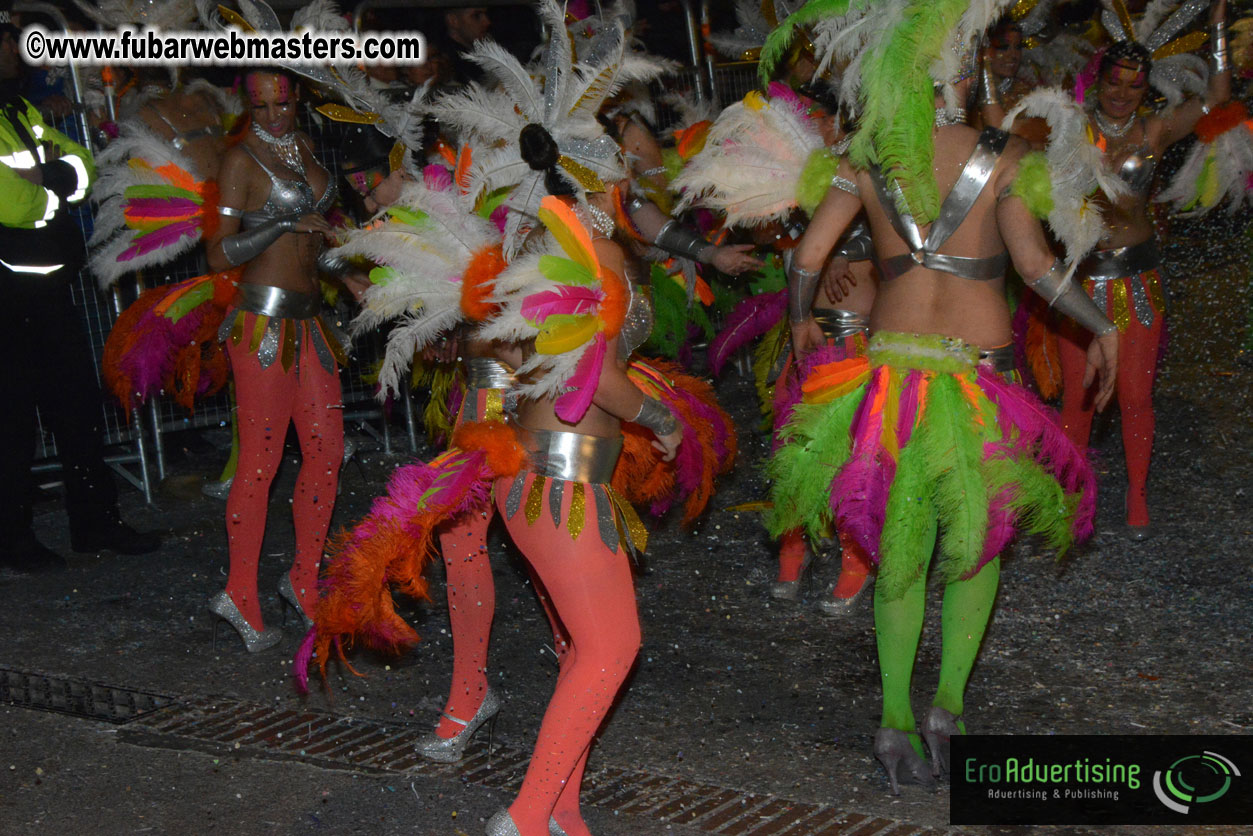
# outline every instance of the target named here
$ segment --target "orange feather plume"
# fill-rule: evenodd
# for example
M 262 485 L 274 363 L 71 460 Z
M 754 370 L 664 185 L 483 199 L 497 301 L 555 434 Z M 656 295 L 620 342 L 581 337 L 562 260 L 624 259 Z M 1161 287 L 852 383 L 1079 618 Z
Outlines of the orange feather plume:
M 497 312 L 499 306 L 490 301 L 495 279 L 506 266 L 502 251 L 502 245 L 498 243 L 473 254 L 462 280 L 461 301 L 461 309 L 470 320 L 477 322 L 486 320 Z

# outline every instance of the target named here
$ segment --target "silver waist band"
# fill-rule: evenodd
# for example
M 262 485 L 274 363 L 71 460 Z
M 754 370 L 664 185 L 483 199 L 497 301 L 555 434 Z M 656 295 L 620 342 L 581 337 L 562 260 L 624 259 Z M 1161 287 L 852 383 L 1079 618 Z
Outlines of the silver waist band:
M 531 430 L 518 426 L 517 438 L 530 457 L 528 469 L 549 478 L 593 484 L 606 484 L 610 482 L 622 448 L 622 438 L 604 438 L 577 433 L 545 430 Z
M 869 327 L 869 315 L 841 309 L 833 309 L 814 307 L 811 312 L 826 337 L 830 339 L 843 339 L 861 333 L 866 333 Z
M 1137 275 L 1160 266 L 1161 261 L 1156 240 L 1151 238 L 1141 243 L 1118 248 L 1094 251 L 1080 266 L 1078 272 L 1080 276 L 1098 281 L 1105 281 Z
M 316 316 L 320 310 L 320 299 L 317 294 L 295 291 L 283 288 L 245 282 L 241 282 L 237 287 L 233 303 L 235 307 L 258 315 L 291 319 L 307 319 Z
M 979 364 L 989 366 L 998 373 L 1007 373 L 1016 370 L 1013 343 L 995 348 L 979 350 Z
M 494 358 L 488 357 L 469 357 L 467 364 L 467 387 L 473 389 L 496 389 L 509 390 L 517 384 L 513 372 L 507 365 Z

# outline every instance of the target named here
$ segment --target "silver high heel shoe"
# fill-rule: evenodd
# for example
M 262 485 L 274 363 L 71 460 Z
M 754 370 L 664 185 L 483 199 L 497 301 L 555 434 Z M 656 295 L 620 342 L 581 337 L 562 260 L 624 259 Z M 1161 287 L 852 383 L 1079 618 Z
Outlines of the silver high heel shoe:
M 770 599 L 784 601 L 795 601 L 799 599 L 802 585 L 805 583 L 806 577 L 814 561 L 815 557 L 813 550 L 810 545 L 806 543 L 804 556 L 801 568 L 796 579 L 791 581 L 776 581 L 771 584 L 769 592 Z
M 205 482 L 201 488 L 201 493 L 206 496 L 215 499 L 225 501 L 229 495 L 233 481 L 233 476 L 220 481 Z
M 926 763 L 917 753 L 909 741 L 907 733 L 898 729 L 882 727 L 876 733 L 873 750 L 875 758 L 881 763 L 887 773 L 893 796 L 900 796 L 899 782 L 919 784 L 928 789 L 935 790 L 936 781 Z M 898 776 L 903 765 L 904 771 Z
M 275 646 L 282 640 L 282 631 L 278 628 L 272 628 L 259 631 L 247 622 L 235 603 L 225 590 L 210 598 L 208 606 L 209 611 L 220 620 L 214 622 L 213 648 L 216 652 L 217 630 L 223 620 L 236 630 L 249 653 L 256 653 Z
M 926 714 L 920 727 L 920 732 L 931 754 L 932 766 L 932 775 L 948 778 L 950 765 L 950 743 L 952 736 L 965 734 L 957 724 L 958 718 L 948 711 L 938 706 L 932 706 Z
M 557 822 L 554 818 L 550 818 L 549 825 L 549 836 L 569 836 Z
M 872 583 L 872 579 L 867 577 L 857 592 L 849 598 L 838 598 L 834 596 L 834 585 L 828 589 L 822 600 L 818 604 L 818 608 L 821 613 L 830 617 L 843 617 L 852 612 Z
M 313 627 L 314 621 L 305 611 L 295 593 L 289 574 L 284 573 L 279 581 L 278 590 L 280 597 L 285 603 L 283 615 L 285 625 L 288 608 L 294 610 L 303 623 L 306 632 Z
M 488 820 L 485 832 L 487 836 L 520 836 L 519 830 L 506 809 L 502 809 L 495 814 Z
M 489 758 L 492 747 L 492 739 L 495 721 L 502 704 L 495 691 L 489 686 L 485 694 L 483 702 L 474 716 L 467 722 L 444 712 L 443 716 L 464 727 L 458 734 L 451 738 L 443 738 L 433 732 L 419 739 L 416 746 L 417 753 L 425 759 L 441 763 L 454 763 L 462 759 L 465 750 L 473 736 L 483 724 L 488 724 L 489 744 Z

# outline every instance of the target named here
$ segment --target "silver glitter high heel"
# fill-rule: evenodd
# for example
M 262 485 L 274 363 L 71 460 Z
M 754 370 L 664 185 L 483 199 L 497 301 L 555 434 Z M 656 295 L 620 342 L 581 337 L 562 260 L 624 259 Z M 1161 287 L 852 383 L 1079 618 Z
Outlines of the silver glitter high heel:
M 557 822 L 554 818 L 550 818 L 549 825 L 549 836 L 569 836 Z
M 225 590 L 209 599 L 208 610 L 220 620 L 214 622 L 213 647 L 216 652 L 217 630 L 223 620 L 236 630 L 249 653 L 256 653 L 274 646 L 282 640 L 282 630 L 277 628 L 258 630 L 248 623 L 233 600 Z
M 828 589 L 822 600 L 817 605 L 820 612 L 826 616 L 838 618 L 846 616 L 854 610 L 856 606 L 872 583 L 872 579 L 868 576 L 856 593 L 848 598 L 838 598 L 834 596 L 834 585 Z
M 509 814 L 508 810 L 502 809 L 495 814 L 488 820 L 485 832 L 487 836 L 520 836 L 520 832 Z
M 458 734 L 451 738 L 444 738 L 433 732 L 419 739 L 416 746 L 417 753 L 425 759 L 441 763 L 454 763 L 462 759 L 465 750 L 473 736 L 484 724 L 488 724 L 489 741 L 488 745 L 490 758 L 495 721 L 502 704 L 495 691 L 489 686 L 484 696 L 483 702 L 474 716 L 468 721 L 462 720 L 444 712 L 443 716 L 464 727 Z
M 925 716 L 920 727 L 920 732 L 931 754 L 932 766 L 932 775 L 948 778 L 950 765 L 950 741 L 953 736 L 965 734 L 957 724 L 958 719 L 949 711 L 938 706 L 932 706 Z
M 801 589 L 814 562 L 815 556 L 810 544 L 806 543 L 804 556 L 801 568 L 795 580 L 789 581 L 776 581 L 771 584 L 769 593 L 770 599 L 784 601 L 794 601 L 799 600 Z
M 928 789 L 935 790 L 936 782 L 926 762 L 917 753 L 909 741 L 908 734 L 898 729 L 882 727 L 876 733 L 873 751 L 875 757 L 884 768 L 888 776 L 893 796 L 900 796 L 899 786 L 901 782 L 918 784 Z M 898 775 L 903 765 L 905 771 Z
M 295 593 L 289 574 L 285 573 L 281 578 L 278 585 L 278 592 L 285 605 L 283 613 L 284 626 L 286 622 L 288 608 L 294 610 L 303 623 L 306 632 L 313 627 L 314 621 L 305 611 Z
M 233 476 L 224 480 L 208 482 L 204 483 L 201 488 L 201 493 L 206 496 L 218 500 L 225 501 L 229 495 L 233 481 Z

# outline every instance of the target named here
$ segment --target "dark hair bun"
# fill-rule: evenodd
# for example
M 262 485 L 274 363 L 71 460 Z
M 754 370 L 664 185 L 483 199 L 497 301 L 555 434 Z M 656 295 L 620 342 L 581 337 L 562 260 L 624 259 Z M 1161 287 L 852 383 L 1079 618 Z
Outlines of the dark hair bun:
M 1148 48 L 1136 41 L 1118 41 L 1109 47 L 1102 57 L 1100 63 L 1099 70 L 1102 74 L 1115 64 L 1120 62 L 1140 64 L 1146 73 L 1150 70 L 1152 62 L 1152 55 Z
M 536 124 L 528 124 L 521 131 L 519 137 L 520 155 L 532 170 L 539 171 L 546 171 L 556 166 L 559 158 L 559 148 L 551 135 L 543 126 Z

